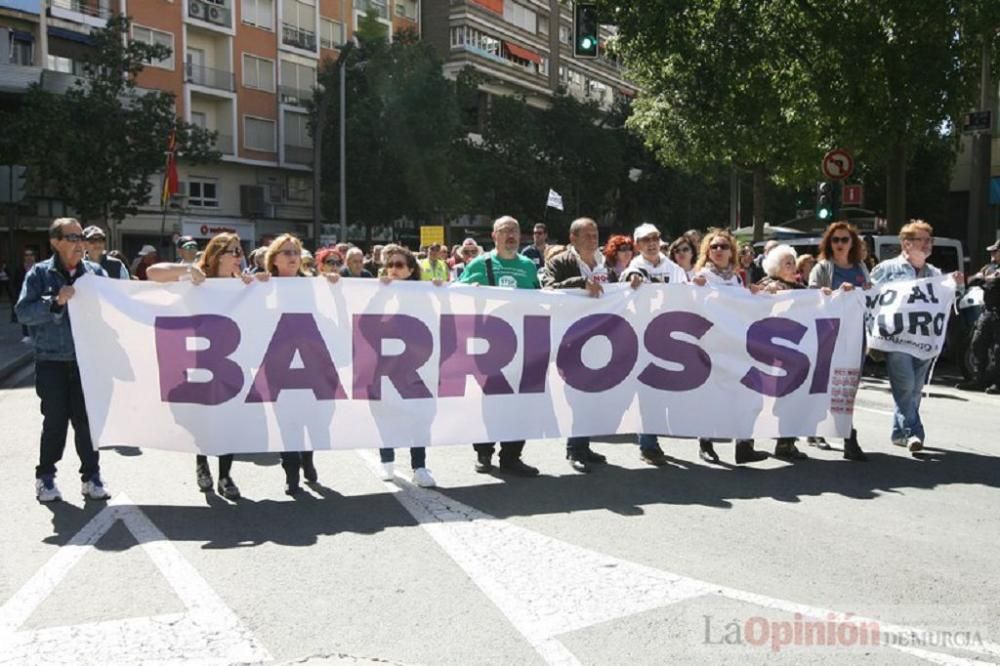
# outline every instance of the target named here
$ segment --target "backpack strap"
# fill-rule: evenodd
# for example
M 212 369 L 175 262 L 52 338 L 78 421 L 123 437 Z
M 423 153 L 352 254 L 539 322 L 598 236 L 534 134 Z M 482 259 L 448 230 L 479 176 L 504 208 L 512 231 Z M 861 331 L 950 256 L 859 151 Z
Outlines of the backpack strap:
M 493 265 L 492 257 L 488 256 L 485 259 L 485 265 L 488 282 L 490 286 L 497 286 L 496 278 Z

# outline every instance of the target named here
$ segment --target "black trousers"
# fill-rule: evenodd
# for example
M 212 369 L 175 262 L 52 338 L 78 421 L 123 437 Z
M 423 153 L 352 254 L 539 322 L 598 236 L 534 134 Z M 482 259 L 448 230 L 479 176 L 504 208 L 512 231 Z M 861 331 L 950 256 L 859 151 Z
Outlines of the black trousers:
M 99 455 L 92 442 L 78 366 L 75 362 L 53 361 L 37 361 L 35 370 L 36 378 L 36 392 L 40 399 L 43 418 L 39 463 L 36 469 L 36 478 L 56 474 L 56 464 L 61 460 L 65 447 L 69 423 L 73 425 L 76 450 L 81 463 L 79 471 L 84 483 L 99 473 Z
M 1000 383 L 1000 337 L 1000 311 L 992 308 L 985 308 L 976 322 L 971 341 L 972 352 L 975 358 L 975 373 L 976 379 L 984 384 Z
M 234 458 L 234 454 L 227 454 L 218 457 L 219 461 L 219 477 L 222 478 L 229 477 Z M 208 466 L 208 461 L 207 456 L 197 455 L 196 458 L 196 466 Z
M 313 466 L 314 451 L 305 451 L 301 452 L 293 451 L 280 453 L 281 465 L 285 472 L 287 482 L 292 483 L 298 483 L 300 470 L 304 468 L 307 469 Z
M 519 459 L 525 444 L 525 440 L 516 441 L 500 442 L 500 451 L 499 458 L 501 462 L 507 461 L 511 461 Z M 474 444 L 474 448 L 479 455 L 492 455 L 495 449 L 495 443 L 490 442 L 486 443 L 480 443 Z

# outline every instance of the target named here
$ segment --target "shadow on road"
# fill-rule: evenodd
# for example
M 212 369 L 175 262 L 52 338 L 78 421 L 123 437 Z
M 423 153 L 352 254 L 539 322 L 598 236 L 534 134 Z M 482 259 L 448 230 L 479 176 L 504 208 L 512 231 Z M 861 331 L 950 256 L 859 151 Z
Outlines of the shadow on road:
M 785 502 L 798 502 L 801 498 L 830 493 L 862 501 L 909 489 L 931 489 L 955 484 L 1000 487 L 1000 458 L 939 448 L 927 450 L 920 458 L 869 452 L 870 462 L 863 464 L 813 458 L 771 469 L 710 466 L 677 460 L 665 468 L 628 469 L 612 465 L 599 465 L 593 474 L 524 479 L 514 478 L 503 484 L 486 484 L 438 489 L 443 495 L 500 518 L 604 509 L 625 516 L 643 515 L 644 507 L 656 505 L 697 505 L 726 509 L 735 501 L 770 497 Z M 139 505 L 140 509 L 173 541 L 203 542 L 206 549 L 245 548 L 267 543 L 295 546 L 315 545 L 318 537 L 348 533 L 375 534 L 387 528 L 413 526 L 416 522 L 391 494 L 382 492 L 347 497 L 319 484 L 296 500 L 241 500 L 234 504 L 210 497 L 206 506 Z M 44 542 L 63 545 L 104 506 L 90 501 L 83 509 L 63 502 L 50 505 L 54 534 Z M 595 442 L 597 451 L 612 445 L 637 449 L 631 441 L 618 444 Z M 733 453 L 724 446 L 718 450 L 725 460 Z

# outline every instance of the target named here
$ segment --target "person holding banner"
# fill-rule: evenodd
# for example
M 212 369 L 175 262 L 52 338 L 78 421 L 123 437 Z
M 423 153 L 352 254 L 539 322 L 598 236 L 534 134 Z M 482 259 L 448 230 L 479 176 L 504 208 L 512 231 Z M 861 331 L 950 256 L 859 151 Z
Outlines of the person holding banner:
M 599 233 L 597 223 L 591 218 L 579 218 L 571 223 L 569 231 L 570 245 L 566 251 L 552 258 L 546 263 L 543 275 L 543 287 L 555 289 L 584 289 L 590 297 L 600 297 L 603 293 L 603 285 L 617 280 L 615 273 L 605 265 L 604 256 L 598 251 L 599 243 Z M 606 463 L 606 457 L 590 450 L 590 437 L 568 437 L 566 444 L 566 456 L 572 468 L 578 472 L 587 473 L 591 471 L 590 463 Z
M 383 261 L 384 273 L 379 279 L 384 286 L 396 280 L 422 281 L 422 267 L 412 252 L 406 247 L 395 244 L 388 244 L 383 251 Z M 428 488 L 435 487 L 436 483 L 426 466 L 426 447 L 410 447 L 410 455 L 413 483 L 420 487 Z M 391 481 L 394 477 L 395 448 L 380 448 L 379 453 L 382 466 L 382 480 Z M 443 280 L 436 278 L 431 281 L 436 287 L 444 284 Z
M 621 275 L 628 266 L 634 256 L 633 241 L 630 237 L 619 234 L 611 237 L 606 244 L 604 250 L 604 264 L 617 275 Z
M 697 254 L 697 250 L 690 240 L 685 236 L 681 236 L 670 244 L 668 248 L 667 256 L 684 270 L 689 280 L 694 276 L 694 264 Z
M 807 276 L 807 283 L 810 288 L 840 289 L 848 292 L 855 288 L 866 289 L 871 286 L 869 273 L 863 259 L 863 250 L 866 246 L 854 226 L 844 221 L 838 221 L 829 225 L 821 240 L 819 248 L 819 260 Z M 859 462 L 867 461 L 867 457 L 859 446 L 856 429 L 852 428 L 850 436 L 844 442 L 843 458 Z M 822 449 L 830 449 L 824 438 L 811 438 L 810 443 Z M 864 346 L 859 368 L 864 367 Z
M 895 406 L 891 436 L 892 445 L 908 448 L 910 452 L 917 452 L 923 449 L 925 432 L 919 412 L 923 389 L 934 358 L 919 358 L 903 351 L 886 351 L 886 365 Z M 900 256 L 879 263 L 871 273 L 871 280 L 874 286 L 879 287 L 894 282 L 940 276 L 942 271 L 927 262 L 933 248 L 933 227 L 923 220 L 913 220 L 901 228 L 899 235 L 901 250 Z M 964 274 L 957 272 L 952 275 L 958 285 L 964 283 Z
M 241 278 L 247 285 L 255 280 L 266 281 L 271 275 L 267 273 L 259 273 L 254 276 L 241 273 L 241 260 L 243 252 L 239 236 L 234 233 L 220 233 L 209 241 L 199 260 L 192 265 L 184 261 L 173 263 L 166 262 L 151 265 L 146 272 L 148 280 L 161 283 L 188 280 L 197 285 L 202 284 L 206 278 Z M 219 456 L 217 493 L 226 499 L 235 501 L 242 495 L 231 477 L 231 470 L 234 459 L 233 453 Z M 199 489 L 206 493 L 212 490 L 214 484 L 207 457 L 203 455 L 196 455 L 196 482 Z
M 695 276 L 691 281 L 700 286 L 725 287 L 745 287 L 740 275 L 737 253 L 738 245 L 735 239 L 726 229 L 711 229 L 703 238 L 698 260 L 695 265 Z M 750 439 L 737 439 L 735 450 L 735 459 L 737 464 L 742 464 L 763 461 L 768 454 L 754 450 L 754 441 Z M 718 462 L 719 458 L 714 449 L 712 440 L 707 438 L 699 438 L 700 457 L 707 462 Z M 749 285 L 751 293 L 755 293 L 760 289 L 755 285 Z
M 520 241 L 520 229 L 518 221 L 510 216 L 503 216 L 494 221 L 492 236 L 496 247 L 493 251 L 480 255 L 468 264 L 460 279 L 460 283 L 523 289 L 540 289 L 536 264 L 518 252 Z M 529 477 L 538 475 L 538 469 L 523 462 L 521 456 L 525 441 L 500 442 L 499 471 L 521 476 Z M 479 473 L 489 473 L 492 469 L 492 458 L 495 442 L 473 444 L 477 455 L 475 471 Z
M 265 272 L 274 277 L 311 277 L 303 265 L 304 252 L 301 241 L 293 234 L 281 234 L 269 245 L 265 258 Z M 299 483 L 301 471 L 307 482 L 318 483 L 318 474 L 314 464 L 314 451 L 287 451 L 280 453 L 281 464 L 286 476 L 285 493 L 291 496 L 298 494 L 301 490 Z M 336 271 L 322 274 L 329 282 L 336 283 L 341 277 Z
M 657 227 L 646 222 L 635 229 L 632 236 L 641 253 L 633 259 L 626 270 L 620 276 L 619 281 L 628 282 L 634 290 L 644 283 L 688 283 L 688 276 L 684 269 L 665 256 L 660 249 L 661 235 Z M 640 460 L 652 466 L 661 467 L 667 465 L 667 458 L 659 445 L 657 434 L 640 433 L 637 438 L 640 451 Z
M 75 218 L 57 218 L 48 228 L 53 257 L 35 264 L 27 271 L 15 309 L 18 321 L 30 328 L 35 356 L 35 381 L 43 418 L 39 459 L 35 472 L 35 493 L 39 502 L 59 501 L 62 496 L 55 483 L 56 467 L 64 452 L 69 423 L 73 425 L 76 449 L 81 465 L 82 494 L 88 499 L 105 500 L 110 497 L 100 477 L 99 453 L 93 445 L 67 304 L 75 295 L 74 282 L 86 274 L 108 277 L 100 265 L 85 260 L 83 228 Z

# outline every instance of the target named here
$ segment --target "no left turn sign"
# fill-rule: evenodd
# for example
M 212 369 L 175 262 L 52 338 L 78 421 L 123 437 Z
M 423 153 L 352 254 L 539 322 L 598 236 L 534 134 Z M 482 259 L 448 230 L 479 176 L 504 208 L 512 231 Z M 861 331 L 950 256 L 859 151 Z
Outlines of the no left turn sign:
M 822 169 L 823 173 L 828 179 L 835 180 L 843 180 L 849 177 L 853 173 L 854 165 L 854 161 L 852 155 L 847 151 L 843 149 L 836 149 L 827 153 L 824 157 L 822 163 Z

